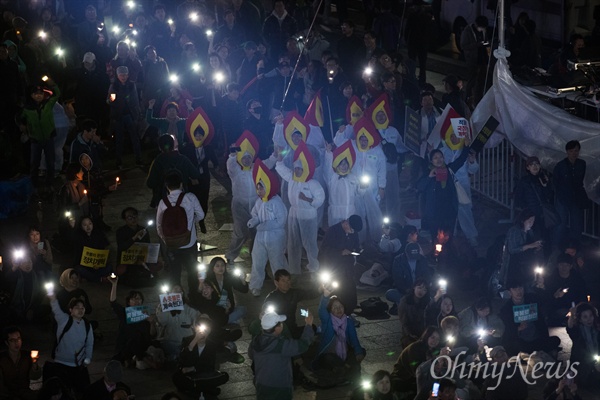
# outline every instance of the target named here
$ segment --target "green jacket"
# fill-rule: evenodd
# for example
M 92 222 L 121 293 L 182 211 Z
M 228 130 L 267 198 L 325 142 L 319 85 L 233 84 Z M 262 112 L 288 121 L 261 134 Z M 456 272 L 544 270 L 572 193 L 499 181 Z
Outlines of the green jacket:
M 24 108 L 21 115 L 23 121 L 27 126 L 27 131 L 31 139 L 37 142 L 44 142 L 50 139 L 55 133 L 55 127 L 53 111 L 54 106 L 58 100 L 60 93 L 59 87 L 55 85 L 52 89 L 53 93 L 51 97 L 38 104 L 31 102 Z

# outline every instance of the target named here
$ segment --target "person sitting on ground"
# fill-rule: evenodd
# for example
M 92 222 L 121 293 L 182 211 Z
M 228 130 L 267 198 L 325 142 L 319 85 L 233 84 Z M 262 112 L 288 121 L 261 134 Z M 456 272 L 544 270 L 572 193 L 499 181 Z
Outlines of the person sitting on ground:
M 477 348 L 477 340 L 481 337 L 481 333 L 485 333 L 485 341 L 492 347 L 498 345 L 505 329 L 504 324 L 500 318 L 492 312 L 492 308 L 491 301 L 485 297 L 480 297 L 471 306 L 461 311 L 458 315 L 459 320 L 461 341 L 467 345 L 472 352 Z
M 162 268 L 164 263 L 160 256 L 156 263 L 151 263 L 138 259 L 132 262 L 123 259 L 123 253 L 132 247 L 136 243 L 151 243 L 150 236 L 146 227 L 139 225 L 138 220 L 138 210 L 132 207 L 127 207 L 121 213 L 121 218 L 125 221 L 125 225 L 117 229 L 116 233 L 117 249 L 117 262 L 116 273 L 124 284 L 133 287 L 139 287 L 150 286 L 154 284 L 156 275 Z
M 429 399 L 434 382 L 440 383 L 440 389 L 435 400 L 440 400 L 442 394 L 441 381 L 451 379 L 456 385 L 456 394 L 461 400 L 478 399 L 483 398 L 482 394 L 475 384 L 467 379 L 461 378 L 460 374 L 460 370 L 454 360 L 448 357 L 448 353 L 447 349 L 442 349 L 437 357 L 424 362 L 419 365 L 416 372 L 417 380 L 417 395 L 413 400 L 425 400 Z M 449 400 L 456 400 L 453 396 Z M 437 378 L 443 376 L 442 380 Z
M 74 268 L 69 268 L 63 271 L 59 279 L 59 287 L 56 292 L 56 297 L 63 312 L 68 313 L 68 304 L 72 298 L 78 298 L 83 300 L 86 307 L 85 314 L 91 314 L 93 309 L 89 299 L 89 297 L 85 290 L 80 287 L 80 277 L 78 272 Z
M 438 289 L 435 296 L 430 301 L 425 310 L 425 322 L 426 326 L 433 326 L 440 327 L 440 324 L 443 319 L 448 316 L 457 316 L 457 315 L 452 298 L 448 295 L 444 293 L 443 289 Z
M 571 308 L 567 325 L 567 332 L 573 343 L 570 360 L 572 366 L 578 361 L 577 372 L 575 380 L 580 386 L 597 390 L 600 383 L 600 366 L 599 361 L 596 357 L 600 350 L 600 322 L 597 309 L 589 303 L 581 302 L 576 307 Z
M 173 382 L 179 391 L 186 393 L 195 397 L 204 396 L 205 399 L 216 399 L 220 392 L 219 386 L 223 385 L 229 381 L 229 375 L 225 372 L 221 372 L 217 370 L 216 359 L 217 355 L 218 343 L 214 342 L 211 337 L 212 325 L 211 319 L 205 315 L 199 315 L 194 319 L 193 330 L 194 334 L 183 339 L 181 346 L 181 351 L 179 365 L 178 369 L 172 377 Z
M 364 400 L 398 400 L 397 394 L 393 393 L 391 389 L 391 375 L 388 371 L 382 370 L 378 370 L 372 375 L 370 382 L 370 388 L 368 389 L 365 388 L 364 395 Z
M 114 400 L 113 392 L 119 390 L 125 390 L 130 393 L 130 387 L 122 382 L 123 374 L 121 363 L 115 360 L 110 360 L 105 366 L 103 372 L 103 376 L 90 385 L 84 392 L 84 398 L 87 400 Z
M 225 349 L 229 354 L 228 361 L 233 363 L 240 364 L 244 362 L 244 357 L 237 352 L 237 345 L 234 343 L 243 336 L 241 329 L 228 327 L 230 303 L 225 302 L 223 306 L 219 305 L 221 298 L 210 283 L 205 283 L 205 278 L 201 275 L 198 279 L 198 285 L 197 289 L 190 293 L 190 302 L 191 306 L 197 309 L 203 314 L 207 315 L 212 320 L 212 329 L 211 340 L 222 343 L 219 349 Z
M 215 257 L 210 262 L 204 283 L 212 286 L 214 292 L 219 299 L 217 305 L 226 309 L 226 313 L 228 317 L 228 324 L 234 324 L 239 323 L 246 313 L 246 307 L 241 305 L 236 305 L 235 297 L 233 290 L 243 293 L 248 293 L 248 284 L 245 279 L 245 275 L 241 269 L 234 270 L 232 274 L 228 271 L 226 261 L 220 257 Z
M 557 271 L 542 282 L 541 286 L 544 290 L 547 303 L 547 309 L 551 311 L 548 316 L 548 326 L 566 326 L 566 314 L 572 305 L 586 300 L 586 289 L 584 280 L 576 269 L 574 269 L 574 262 L 573 257 L 568 254 L 563 253 L 558 256 L 557 261 Z M 543 279 L 543 275 L 537 274 L 539 280 Z
M 505 330 L 502 338 L 502 344 L 510 356 L 515 355 L 520 352 L 531 353 L 535 351 L 544 351 L 552 355 L 556 356 L 560 343 L 560 339 L 555 336 L 550 337 L 545 320 L 545 310 L 538 296 L 533 293 L 525 293 L 524 286 L 519 280 L 513 280 L 506 284 L 512 298 L 504 304 L 499 312 L 499 316 L 502 320 L 505 326 Z M 529 306 L 530 314 L 531 319 L 520 322 L 515 322 L 515 313 L 514 306 Z
M 392 375 L 392 387 L 395 392 L 405 393 L 407 398 L 411 398 L 408 394 L 417 395 L 417 388 L 416 373 L 418 366 L 422 363 L 435 357 L 439 352 L 440 341 L 441 333 L 439 329 L 432 326 L 425 329 L 418 340 L 405 347 L 394 365 Z
M 293 338 L 298 339 L 302 333 L 304 327 L 299 327 L 296 322 L 296 316 L 298 303 L 304 301 L 317 297 L 320 292 L 319 288 L 315 286 L 304 289 L 292 288 L 291 274 L 286 269 L 278 269 L 274 275 L 274 281 L 276 289 L 267 295 L 265 299 L 264 304 L 269 306 L 273 306 L 276 312 L 286 316 L 286 325 L 292 333 Z
M 75 256 L 72 264 L 81 277 L 91 282 L 99 282 L 108 276 L 112 271 L 112 266 L 107 262 L 103 265 L 96 265 L 90 266 L 90 263 L 85 262 L 88 257 L 84 257 L 85 248 L 89 248 L 93 251 L 104 250 L 108 249 L 110 244 L 105 234 L 100 229 L 94 229 L 94 223 L 90 217 L 85 216 L 79 220 L 78 228 L 75 233 L 73 246 L 75 249 Z
M 50 243 L 47 239 L 43 239 L 41 233 L 40 228 L 36 226 L 30 226 L 28 232 L 28 250 L 31 255 L 33 265 L 33 269 L 41 273 L 41 275 L 48 279 L 52 277 L 52 266 L 53 260 L 52 251 Z
M 509 364 L 509 355 L 503 346 L 496 346 L 490 351 L 491 364 L 499 364 L 505 364 L 499 376 L 490 376 L 484 381 L 482 389 L 486 395 L 486 399 L 499 400 L 512 399 L 525 400 L 529 398 L 528 393 L 528 385 L 521 373 L 515 373 L 515 368 L 519 368 L 514 363 L 514 359 Z M 487 364 L 487 358 L 481 362 Z M 498 365 L 495 367 L 500 368 Z
M 305 326 L 301 338 L 297 340 L 283 337 L 282 333 L 284 329 L 283 323 L 287 318 L 274 312 L 266 312 L 261 319 L 262 333 L 254 338 L 250 344 L 248 354 L 254 363 L 255 371 L 254 383 L 258 399 L 293 400 L 293 375 L 291 358 L 299 356 L 307 351 L 314 337 L 314 332 L 312 328 L 313 318 L 311 313 L 305 319 Z
M 420 337 L 425 329 L 425 321 L 424 317 L 425 309 L 429 302 L 428 290 L 429 284 L 423 278 L 417 278 L 413 283 L 412 287 L 401 300 L 398 306 L 398 314 L 401 325 L 401 343 L 403 348 L 415 341 Z
M 386 292 L 385 296 L 387 300 L 394 303 L 389 313 L 396 316 L 398 312 L 398 306 L 405 294 L 409 292 L 414 283 L 418 279 L 422 279 L 426 281 L 428 286 L 433 274 L 426 259 L 420 252 L 420 246 L 416 243 L 408 243 L 401 254 L 395 257 L 392 267 L 392 275 L 394 286 Z
M 10 304 L 11 318 L 17 321 L 40 322 L 47 320 L 48 310 L 44 295 L 43 288 L 45 277 L 41 272 L 34 270 L 32 257 L 26 252 L 21 258 L 14 260 L 11 267 L 7 265 L 2 268 L 4 273 L 2 279 L 6 282 L 11 294 Z
M 560 399 L 579 400 L 583 400 L 583 399 L 578 392 L 578 387 L 574 380 L 565 376 L 561 379 L 552 379 L 547 382 L 543 390 L 544 400 L 556 400 Z
M 163 312 L 161 305 L 157 305 L 156 316 L 158 322 L 163 329 L 163 338 L 161 342 L 161 346 L 166 353 L 167 361 L 177 360 L 181 351 L 181 344 L 183 339 L 193 333 L 193 325 L 196 318 L 200 315 L 199 311 L 191 307 L 188 303 L 188 299 L 180 285 L 175 285 L 170 289 L 169 293 L 181 293 L 183 302 L 183 310 L 174 310 Z
M 70 390 L 63 382 L 60 378 L 56 377 L 51 377 L 43 383 L 42 389 L 40 391 L 37 400 L 75 400 L 70 394 Z
M 21 400 L 32 400 L 37 399 L 38 392 L 30 389 L 30 381 L 35 381 L 41 378 L 41 369 L 37 362 L 37 358 L 32 358 L 29 352 L 22 349 L 22 335 L 20 330 L 16 325 L 5 329 L 3 335 L 3 340 L 7 348 L 5 351 L 0 352 L 0 398 L 4 399 Z
M 366 351 L 361 345 L 357 334 L 355 325 L 353 320 L 345 314 L 345 310 L 343 305 L 337 297 L 332 295 L 331 289 L 323 284 L 323 294 L 319 306 L 319 315 L 321 322 L 321 335 L 318 352 L 314 363 L 315 368 L 329 370 L 335 375 L 342 376 L 348 381 L 352 382 L 360 377 L 361 364 L 366 355 Z
M 136 368 L 141 369 L 145 369 L 150 368 L 157 369 L 162 366 L 162 360 L 158 357 L 153 357 L 150 353 L 154 353 L 153 349 L 148 353 L 149 347 L 153 346 L 153 339 L 156 335 L 155 315 L 145 317 L 140 321 L 132 321 L 128 324 L 126 308 L 116 301 L 118 277 L 109 277 L 111 283 L 110 304 L 119 322 L 119 330 L 116 345 L 117 354 L 112 358 L 123 363 L 127 366 L 135 364 Z M 144 296 L 140 291 L 131 290 L 125 299 L 126 307 L 136 307 L 134 314 L 147 314 L 138 308 L 143 305 L 144 301 Z

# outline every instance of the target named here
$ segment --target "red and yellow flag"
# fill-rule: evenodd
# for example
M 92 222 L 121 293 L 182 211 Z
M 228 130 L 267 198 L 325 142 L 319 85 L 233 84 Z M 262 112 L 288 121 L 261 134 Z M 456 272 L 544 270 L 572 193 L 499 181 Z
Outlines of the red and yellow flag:
M 304 117 L 307 123 L 311 125 L 315 126 L 324 127 L 324 119 L 323 106 L 321 94 L 321 89 L 315 95 L 308 108 L 306 112 Z
M 346 175 L 350 173 L 353 166 L 356 160 L 356 153 L 353 146 L 351 141 L 347 140 L 340 146 L 333 150 L 333 158 L 332 167 L 334 171 L 340 175 Z M 339 165 L 344 159 L 348 161 L 349 167 L 347 173 L 341 173 L 336 169 Z
M 464 138 L 458 138 L 454 131 L 451 120 L 454 118 L 461 118 L 460 114 L 449 105 L 451 104 L 447 104 L 428 138 L 428 142 L 434 149 L 439 148 L 442 139 L 450 149 L 455 150 L 461 149 L 464 145 Z
M 186 133 L 191 142 L 193 143 L 196 148 L 210 144 L 214 136 L 214 128 L 210 119 L 202 108 L 198 107 L 188 116 L 186 124 Z M 194 134 L 197 128 L 202 128 L 203 134 L 198 140 Z
M 296 130 L 300 133 L 304 142 L 306 142 L 308 135 L 310 131 L 310 128 L 306 121 L 295 111 L 290 111 L 286 116 L 283 122 L 284 132 L 284 136 L 289 146 L 294 150 L 296 149 L 297 145 L 293 143 L 292 139 L 292 135 Z
M 237 152 L 236 157 L 237 161 L 244 170 L 248 170 L 252 167 L 245 167 L 242 163 L 242 159 L 246 153 L 250 154 L 254 161 L 259 150 L 259 143 L 256 137 L 248 130 L 245 130 L 235 143 L 235 147 L 240 147 L 241 151 Z
M 349 100 L 346 109 L 346 121 L 353 125 L 363 116 L 364 112 L 362 108 L 362 101 L 357 96 L 353 95 Z
M 367 109 L 365 113 L 372 121 L 376 129 L 386 129 L 392 121 L 393 117 L 391 110 L 389 97 L 386 93 L 382 93 Z M 385 121 L 378 122 L 377 118 L 377 114 L 381 112 L 385 115 Z
M 357 121 L 357 122 L 354 126 L 354 137 L 358 150 L 362 152 L 366 151 L 378 145 L 381 141 L 381 137 L 379 133 L 372 122 L 368 118 L 364 117 Z M 362 148 L 360 142 L 361 136 L 366 136 L 368 143 L 366 148 Z
M 276 174 L 269 169 L 260 159 L 257 159 L 254 164 L 253 171 L 253 178 L 255 185 L 261 184 L 265 189 L 265 196 L 260 199 L 264 202 L 266 202 L 274 196 L 278 194 L 280 186 L 279 184 L 279 180 Z
M 298 177 L 293 172 L 293 180 L 299 182 L 306 182 L 312 179 L 315 169 L 315 162 L 313 157 L 305 142 L 300 142 L 297 147 L 294 153 L 294 161 L 293 165 L 294 169 L 299 166 L 303 169 L 302 175 Z

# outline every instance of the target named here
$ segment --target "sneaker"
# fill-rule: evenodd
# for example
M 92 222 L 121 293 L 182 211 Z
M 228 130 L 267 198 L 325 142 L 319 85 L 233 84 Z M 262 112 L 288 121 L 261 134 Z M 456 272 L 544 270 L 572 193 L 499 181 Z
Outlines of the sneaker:
M 230 341 L 225 344 L 225 348 L 229 350 L 232 353 L 237 353 L 237 346 L 235 343 L 235 342 Z
M 254 297 L 259 297 L 261 294 L 261 290 L 259 289 L 252 289 L 251 292 Z
M 392 307 L 389 309 L 388 314 L 397 316 L 398 314 L 398 306 L 395 302 Z
M 228 358 L 228 361 L 235 364 L 240 364 L 244 363 L 245 359 L 242 355 L 236 352 L 237 353 L 231 353 Z

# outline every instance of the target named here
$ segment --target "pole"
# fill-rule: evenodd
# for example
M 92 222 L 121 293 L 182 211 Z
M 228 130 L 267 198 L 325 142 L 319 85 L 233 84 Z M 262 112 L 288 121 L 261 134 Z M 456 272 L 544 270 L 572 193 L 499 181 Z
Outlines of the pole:
M 499 38 L 499 47 L 504 49 L 505 47 L 505 27 L 504 0 L 499 0 L 499 17 L 498 26 L 499 32 L 498 30 Z

